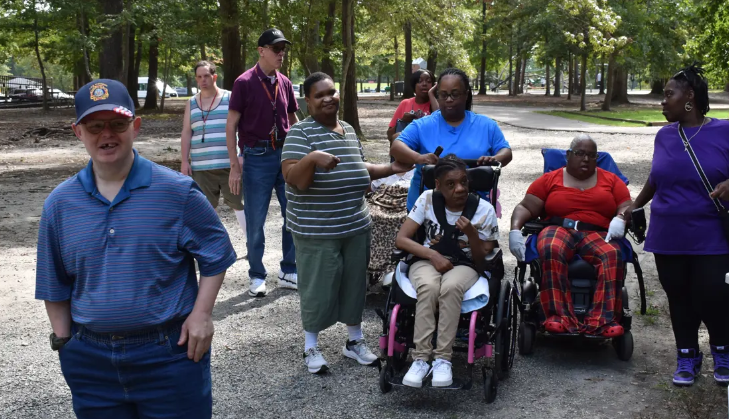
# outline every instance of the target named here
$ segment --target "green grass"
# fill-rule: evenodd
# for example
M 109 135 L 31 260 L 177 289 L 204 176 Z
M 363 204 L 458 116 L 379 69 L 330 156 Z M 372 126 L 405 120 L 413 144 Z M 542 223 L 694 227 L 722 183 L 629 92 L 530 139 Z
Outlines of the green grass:
M 643 123 L 638 123 L 619 121 L 608 120 L 589 116 L 589 113 L 583 113 L 559 111 L 536 111 L 540 113 L 575 120 L 596 124 L 603 125 L 627 127 L 634 127 L 647 126 Z

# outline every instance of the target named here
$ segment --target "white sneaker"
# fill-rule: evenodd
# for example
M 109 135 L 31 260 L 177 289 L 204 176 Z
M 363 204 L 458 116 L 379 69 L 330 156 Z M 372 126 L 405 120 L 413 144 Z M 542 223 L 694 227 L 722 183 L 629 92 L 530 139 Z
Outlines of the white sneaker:
M 250 282 L 249 295 L 253 297 L 264 297 L 267 293 L 265 279 L 257 278 L 252 278 Z
M 329 367 L 320 350 L 318 347 L 313 347 L 303 353 L 304 361 L 310 373 L 315 374 L 323 373 L 327 371 Z
M 279 283 L 279 287 L 288 289 L 297 290 L 297 273 L 290 273 L 286 274 L 280 270 L 278 274 Z
M 430 367 L 429 367 L 428 363 L 420 359 L 416 359 L 412 364 L 410 368 L 406 374 L 403 378 L 402 383 L 407 386 L 418 388 L 422 387 L 423 380 L 427 375 Z
M 436 359 L 433 363 L 432 368 L 430 372 L 433 377 L 431 383 L 433 387 L 445 387 L 450 386 L 453 382 L 452 375 L 451 362 L 443 359 Z
M 367 346 L 364 339 L 362 339 L 355 341 L 347 341 L 343 349 L 343 354 L 347 357 L 356 360 L 359 364 L 364 365 L 370 365 L 377 361 L 377 356 L 373 354 Z

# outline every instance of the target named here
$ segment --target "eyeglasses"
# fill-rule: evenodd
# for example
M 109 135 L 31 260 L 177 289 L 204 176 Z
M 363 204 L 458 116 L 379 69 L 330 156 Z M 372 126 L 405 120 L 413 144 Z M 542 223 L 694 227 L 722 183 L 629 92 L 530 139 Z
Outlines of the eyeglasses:
M 285 46 L 274 46 L 268 45 L 270 46 L 266 46 L 266 47 L 276 54 L 284 53 L 287 52 L 287 47 Z
M 578 158 L 583 158 L 586 156 L 591 160 L 596 160 L 598 156 L 598 152 L 587 152 L 583 150 L 575 150 L 569 149 L 568 151 Z
M 450 93 L 443 91 L 439 91 L 438 93 L 438 97 L 439 99 L 444 101 L 448 99 L 448 97 L 452 98 L 454 100 L 458 100 L 464 93 L 456 91 Z
M 133 121 L 133 119 L 115 119 L 111 120 L 93 120 L 86 122 L 82 122 L 81 124 L 85 125 L 87 131 L 92 134 L 97 134 L 101 133 L 108 124 L 109 128 L 115 133 L 122 133 L 127 131 L 130 125 Z

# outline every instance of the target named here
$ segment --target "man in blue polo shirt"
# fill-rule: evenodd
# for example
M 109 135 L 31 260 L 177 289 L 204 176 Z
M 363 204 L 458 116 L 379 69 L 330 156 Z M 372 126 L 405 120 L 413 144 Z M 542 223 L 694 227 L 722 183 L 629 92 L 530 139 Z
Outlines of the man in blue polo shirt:
M 77 121 L 72 127 L 91 157 L 87 167 L 58 186 L 45 201 L 39 231 L 37 266 L 36 299 L 44 300 L 52 328 L 51 347 L 58 352 L 62 371 L 72 394 L 74 410 L 78 418 L 210 418 L 212 414 L 210 347 L 213 334 L 212 309 L 226 271 L 237 259 L 226 231 L 209 202 L 191 178 L 151 162 L 139 155 L 132 145 L 139 132 L 141 119 L 135 116 L 133 103 L 125 87 L 119 81 L 98 79 L 80 88 L 75 98 Z M 200 271 L 200 284 L 196 278 L 195 259 Z

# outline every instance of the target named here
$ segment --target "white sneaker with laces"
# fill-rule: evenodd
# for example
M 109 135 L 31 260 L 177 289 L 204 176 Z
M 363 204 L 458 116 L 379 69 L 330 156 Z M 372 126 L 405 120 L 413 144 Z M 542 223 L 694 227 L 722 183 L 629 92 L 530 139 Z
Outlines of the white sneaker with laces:
M 433 377 L 431 383 L 433 387 L 446 387 L 452 385 L 453 381 L 452 376 L 452 367 L 451 362 L 443 359 L 436 359 L 433 363 L 430 373 Z
M 318 374 L 326 372 L 329 368 L 327 363 L 318 347 L 313 347 L 303 353 L 304 361 L 307 367 L 309 372 L 313 374 Z
M 427 362 L 420 359 L 416 359 L 412 364 L 410 368 L 406 374 L 403 378 L 402 382 L 404 385 L 416 388 L 421 388 L 423 380 L 427 375 L 430 368 Z
M 367 346 L 364 339 L 360 339 L 355 341 L 347 341 L 343 349 L 343 355 L 349 358 L 356 360 L 359 364 L 364 365 L 370 365 L 377 361 L 377 356 L 373 354 Z
M 257 278 L 252 278 L 250 282 L 249 295 L 253 297 L 264 297 L 267 293 L 265 279 Z
M 289 289 L 296 290 L 298 289 L 297 284 L 297 273 L 284 273 L 283 271 L 279 271 L 278 275 L 279 283 L 279 287 Z

